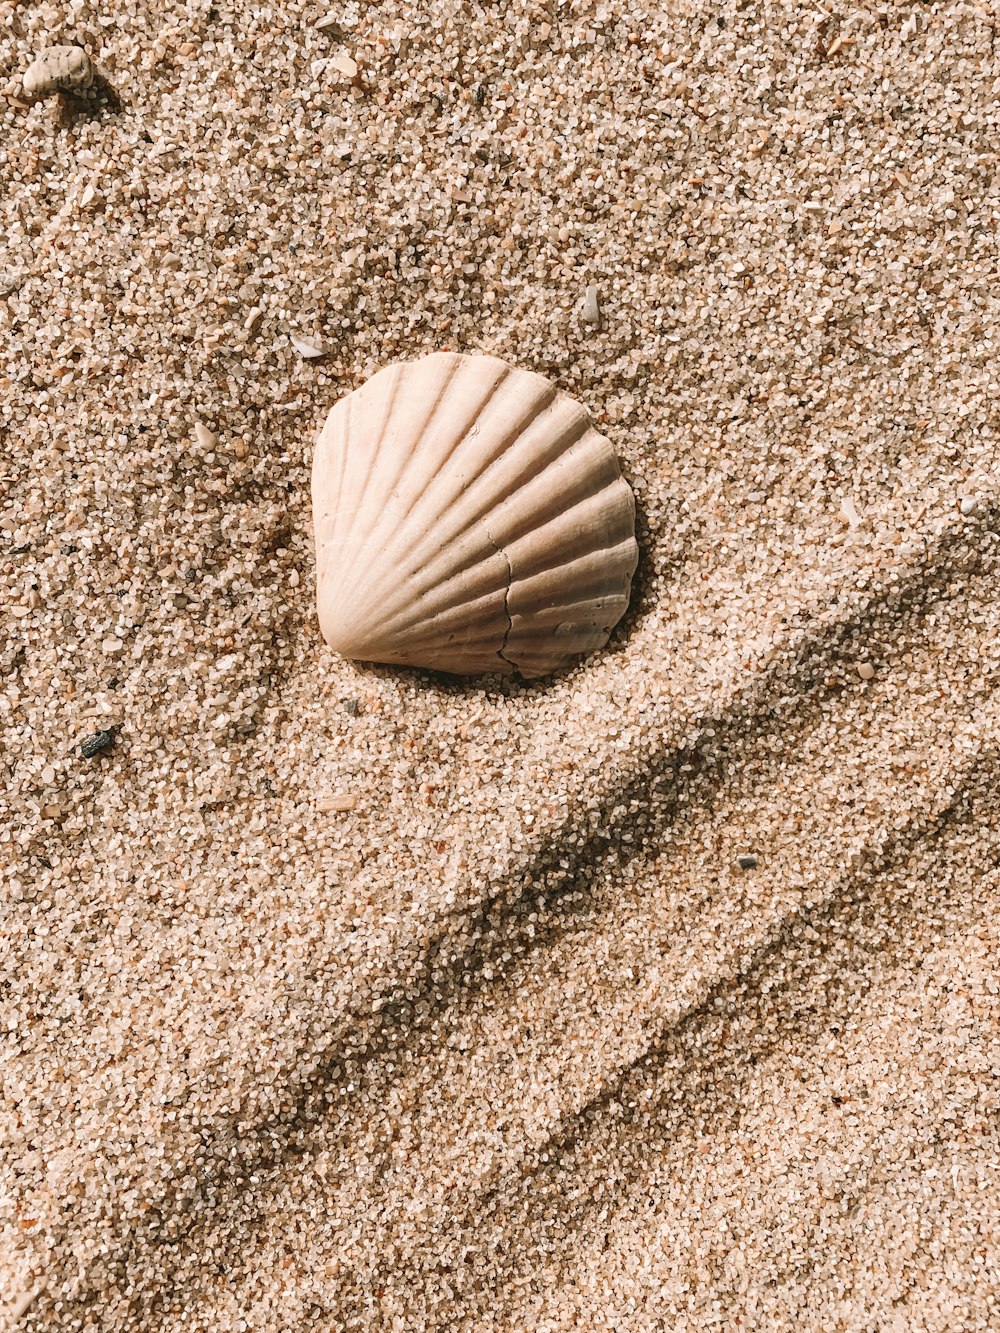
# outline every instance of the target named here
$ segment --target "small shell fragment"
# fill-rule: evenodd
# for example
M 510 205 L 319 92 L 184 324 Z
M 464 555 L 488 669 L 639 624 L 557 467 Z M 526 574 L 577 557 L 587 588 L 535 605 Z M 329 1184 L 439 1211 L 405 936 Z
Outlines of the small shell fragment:
M 245 331 L 251 332 L 255 329 L 263 314 L 261 307 L 257 306 L 253 306 L 248 310 L 244 324 Z
M 963 516 L 972 516 L 976 514 L 979 508 L 977 499 L 973 496 L 965 495 L 960 498 L 960 511 Z
M 317 810 L 322 813 L 339 812 L 347 812 L 352 810 L 356 807 L 357 801 L 355 795 L 342 793 L 321 797 L 317 802 Z
M 94 69 L 90 59 L 84 50 L 76 46 L 58 46 L 44 51 L 29 67 L 22 79 L 24 92 L 30 98 L 40 98 L 59 91 L 68 92 L 80 91 L 91 86 L 94 80 Z
M 856 667 L 859 677 L 864 681 L 869 681 L 875 677 L 875 668 L 870 662 L 859 662 Z
M 599 289 L 594 283 L 586 287 L 582 311 L 583 322 L 594 326 L 599 325 L 601 318 L 598 300 Z
M 201 422 L 196 422 L 194 426 L 194 434 L 198 444 L 202 449 L 209 450 L 214 449 L 218 442 L 217 438 L 211 430 Z
M 304 359 L 316 359 L 325 355 L 325 350 L 322 345 L 311 340 L 301 338 L 292 333 L 290 340 L 294 348 Z
M 342 56 L 334 56 L 328 62 L 328 67 L 350 78 L 354 78 L 358 72 L 358 65 L 351 57 L 344 55 Z
M 9 1319 L 16 1321 L 29 1310 L 34 1301 L 44 1288 L 39 1286 L 33 1289 L 16 1294 L 11 1298 L 13 1302 L 8 1311 Z
M 840 514 L 843 520 L 848 523 L 850 528 L 854 529 L 861 525 L 862 521 L 862 516 L 857 507 L 852 497 L 848 495 L 842 499 L 840 510 Z

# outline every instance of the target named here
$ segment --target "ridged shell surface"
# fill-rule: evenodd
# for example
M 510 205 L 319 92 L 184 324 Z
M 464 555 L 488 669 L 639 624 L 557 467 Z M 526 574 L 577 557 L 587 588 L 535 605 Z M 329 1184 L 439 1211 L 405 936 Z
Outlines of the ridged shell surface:
M 438 353 L 413 362 L 390 365 L 332 407 L 318 441 L 313 463 L 312 492 L 317 559 L 317 603 L 321 630 L 330 647 L 352 659 L 429 668 L 462 675 L 518 671 L 527 678 L 547 675 L 603 645 L 627 607 L 637 559 L 634 499 L 609 440 L 597 433 L 585 411 L 539 374 L 516 369 L 493 357 Z

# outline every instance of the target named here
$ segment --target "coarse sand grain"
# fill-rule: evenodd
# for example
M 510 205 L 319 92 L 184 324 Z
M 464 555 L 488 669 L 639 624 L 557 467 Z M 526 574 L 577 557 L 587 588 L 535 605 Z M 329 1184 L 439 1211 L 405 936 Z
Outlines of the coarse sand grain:
M 441 1330 L 445 1333 L 996 1329 L 1000 1324 L 1000 1010 L 1000 699 L 999 18 L 987 0 L 870 3 L 357 3 L 0 1 L 0 1316 L 19 1331 Z M 553 378 L 613 442 L 638 501 L 641 560 L 631 608 L 606 650 L 540 682 L 466 680 L 350 664 L 325 649 L 317 629 L 308 477 L 315 431 L 333 402 L 383 365 L 443 348 L 490 353 Z M 40 51 L 83 46 L 99 75 L 81 94 L 26 99 L 21 79 Z

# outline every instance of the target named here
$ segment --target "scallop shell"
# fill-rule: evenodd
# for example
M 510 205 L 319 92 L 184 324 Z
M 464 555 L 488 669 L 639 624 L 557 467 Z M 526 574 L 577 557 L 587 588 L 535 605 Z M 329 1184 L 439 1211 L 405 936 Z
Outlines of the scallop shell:
M 462 675 L 518 671 L 529 679 L 555 672 L 580 655 L 602 647 L 628 605 L 631 579 L 637 565 L 634 500 L 610 442 L 595 431 L 585 411 L 539 374 L 518 370 L 493 357 L 438 353 L 414 362 L 390 365 L 333 407 L 319 438 L 313 462 L 312 491 L 317 557 L 317 604 L 321 630 L 330 647 L 352 659 L 424 667 Z

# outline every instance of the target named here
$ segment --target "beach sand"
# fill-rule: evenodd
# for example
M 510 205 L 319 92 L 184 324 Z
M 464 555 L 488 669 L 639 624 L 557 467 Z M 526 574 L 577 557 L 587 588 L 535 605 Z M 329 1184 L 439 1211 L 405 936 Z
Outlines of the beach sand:
M 0 3 L 0 292 L 0 804 L 0 1293 L 14 1329 L 163 1330 L 975 1330 L 1000 1326 L 999 929 L 1000 557 L 997 19 L 988 3 L 829 5 L 342 4 L 322 32 L 323 7 L 299 4 L 7 3 Z M 315 433 L 330 405 L 382 365 L 442 348 L 488 352 L 551 377 L 613 442 L 638 499 L 641 560 L 631 609 L 606 650 L 543 682 L 465 681 L 349 663 L 325 648 L 315 621 L 309 470 Z M 21 99 L 19 78 L 41 48 L 84 43 L 103 78 L 80 105 Z M 581 319 L 587 286 L 599 289 L 600 326 Z M 303 360 L 290 336 L 320 340 L 326 356 Z M 114 742 L 89 759 L 79 746 L 102 729 Z

